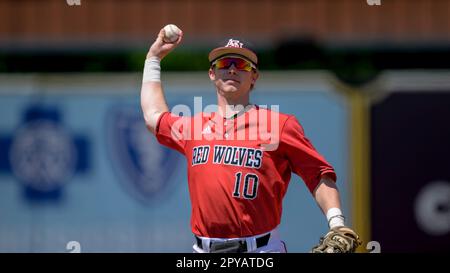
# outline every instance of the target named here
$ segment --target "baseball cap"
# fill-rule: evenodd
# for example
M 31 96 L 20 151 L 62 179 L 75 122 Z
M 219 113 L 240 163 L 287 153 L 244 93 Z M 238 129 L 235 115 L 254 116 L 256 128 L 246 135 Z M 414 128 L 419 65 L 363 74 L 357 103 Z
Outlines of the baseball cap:
M 238 55 L 243 57 L 253 62 L 256 66 L 258 63 L 258 58 L 252 47 L 253 46 L 249 43 L 240 39 L 231 38 L 225 42 L 221 43 L 221 45 L 210 52 L 208 58 L 211 63 L 223 56 L 228 55 Z

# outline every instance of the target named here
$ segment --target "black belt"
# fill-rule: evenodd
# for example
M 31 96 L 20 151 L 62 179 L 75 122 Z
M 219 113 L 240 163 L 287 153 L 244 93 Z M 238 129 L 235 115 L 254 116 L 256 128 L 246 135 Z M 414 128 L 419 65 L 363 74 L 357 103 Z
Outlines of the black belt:
M 248 250 L 247 243 L 245 239 L 240 239 L 242 240 L 232 240 L 224 242 L 214 242 L 212 239 L 209 246 L 210 252 L 221 252 L 238 253 L 247 252 Z M 256 248 L 259 248 L 267 245 L 269 241 L 270 237 L 270 233 L 266 234 L 266 235 L 256 238 Z M 195 236 L 197 244 L 199 248 L 203 249 L 202 240 L 202 239 L 196 236 Z

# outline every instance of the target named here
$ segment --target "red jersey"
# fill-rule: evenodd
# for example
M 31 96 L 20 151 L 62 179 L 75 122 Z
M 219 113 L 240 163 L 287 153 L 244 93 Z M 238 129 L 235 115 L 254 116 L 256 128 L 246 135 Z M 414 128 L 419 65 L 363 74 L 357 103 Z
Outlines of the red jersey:
M 233 119 L 226 119 L 215 113 L 201 113 L 193 117 L 179 117 L 168 112 L 162 113 L 157 123 L 156 136 L 159 142 L 184 154 L 187 160 L 188 172 L 188 184 L 192 208 L 191 223 L 192 232 L 199 236 L 214 238 L 231 238 L 253 236 L 267 232 L 277 227 L 280 223 L 282 212 L 282 200 L 286 193 L 292 172 L 300 176 L 311 193 L 316 188 L 322 175 L 326 174 L 336 181 L 336 175 L 331 165 L 318 153 L 309 140 L 305 137 L 303 129 L 295 117 L 256 106 Z

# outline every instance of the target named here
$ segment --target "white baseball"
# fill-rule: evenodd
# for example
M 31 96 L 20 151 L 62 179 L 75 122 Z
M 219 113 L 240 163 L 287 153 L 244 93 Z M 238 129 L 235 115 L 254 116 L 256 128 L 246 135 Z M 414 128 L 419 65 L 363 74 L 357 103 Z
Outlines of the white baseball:
M 165 35 L 163 39 L 164 42 L 169 43 L 173 43 L 177 41 L 181 33 L 181 31 L 176 25 L 172 24 L 169 24 L 164 27 Z

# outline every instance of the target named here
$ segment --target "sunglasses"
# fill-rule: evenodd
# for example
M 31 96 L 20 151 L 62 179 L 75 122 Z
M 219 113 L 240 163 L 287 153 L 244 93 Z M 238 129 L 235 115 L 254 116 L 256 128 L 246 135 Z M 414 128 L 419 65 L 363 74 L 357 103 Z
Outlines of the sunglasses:
M 252 63 L 244 59 L 235 57 L 225 57 L 214 61 L 212 65 L 219 69 L 228 69 L 233 63 L 236 68 L 236 69 L 249 72 L 253 69 L 256 69 L 256 66 Z

